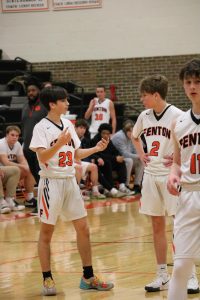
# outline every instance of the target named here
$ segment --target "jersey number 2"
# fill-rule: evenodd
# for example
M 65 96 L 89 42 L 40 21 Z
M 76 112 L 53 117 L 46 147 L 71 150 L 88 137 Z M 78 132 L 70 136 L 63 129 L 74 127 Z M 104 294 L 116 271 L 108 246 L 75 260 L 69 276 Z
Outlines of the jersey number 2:
M 158 141 L 154 141 L 152 144 L 152 149 L 150 151 L 150 156 L 158 156 L 158 151 L 160 147 L 160 142 Z
M 70 151 L 66 151 L 68 152 L 60 152 L 59 155 L 59 166 L 61 167 L 72 166 L 73 162 L 72 156 L 72 152 Z
M 190 170 L 191 174 L 198 174 L 196 173 L 200 174 L 200 154 L 193 153 L 191 157 L 190 164 Z

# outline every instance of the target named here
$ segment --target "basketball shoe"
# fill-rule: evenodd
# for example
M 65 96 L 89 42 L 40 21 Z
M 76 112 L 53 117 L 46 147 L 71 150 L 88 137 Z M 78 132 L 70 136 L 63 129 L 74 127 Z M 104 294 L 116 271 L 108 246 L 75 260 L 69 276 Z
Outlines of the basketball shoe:
M 167 290 L 169 286 L 170 276 L 166 273 L 162 273 L 164 274 L 158 274 L 156 279 L 152 282 L 148 284 L 145 286 L 145 290 L 148 292 L 154 292 L 158 291 Z
M 104 199 L 107 197 L 105 195 L 100 193 L 101 192 L 92 192 L 91 198 L 94 199 Z
M 45 296 L 51 296 L 56 295 L 56 289 L 55 284 L 52 278 L 50 277 L 49 277 L 45 279 L 43 283 L 42 295 L 43 294 Z
M 187 293 L 190 294 L 194 294 L 199 293 L 200 289 L 199 291 L 199 285 L 198 280 L 195 274 L 193 274 L 188 281 L 187 286 Z
M 130 189 L 125 186 L 121 188 L 119 188 L 120 193 L 121 192 L 124 193 L 128 196 L 134 195 L 135 193 L 135 192 L 130 190 Z
M 0 213 L 3 214 L 10 213 L 11 211 L 11 210 L 8 205 L 8 203 L 4 200 L 6 199 L 0 199 Z
M 95 276 L 88 279 L 86 279 L 83 277 L 81 278 L 80 285 L 80 289 L 89 290 L 89 289 L 93 289 L 101 291 L 106 291 L 111 290 L 114 286 L 114 284 L 109 282 L 105 282 L 101 281 L 98 277 Z
M 11 211 L 21 211 L 25 209 L 25 206 L 23 205 L 18 204 L 13 198 L 6 198 L 6 200 L 7 204 Z
M 29 200 L 25 200 L 24 205 L 25 203 L 25 207 L 30 208 L 36 208 L 37 206 L 37 201 L 34 197 Z

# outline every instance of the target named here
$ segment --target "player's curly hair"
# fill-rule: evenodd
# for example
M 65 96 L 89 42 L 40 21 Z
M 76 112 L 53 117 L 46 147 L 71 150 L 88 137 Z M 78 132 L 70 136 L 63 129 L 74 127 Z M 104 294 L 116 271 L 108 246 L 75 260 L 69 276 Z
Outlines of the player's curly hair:
M 104 130 L 106 130 L 110 132 L 111 134 L 112 132 L 112 126 L 111 125 L 107 123 L 104 123 L 100 125 L 98 129 L 99 134 L 100 133 Z

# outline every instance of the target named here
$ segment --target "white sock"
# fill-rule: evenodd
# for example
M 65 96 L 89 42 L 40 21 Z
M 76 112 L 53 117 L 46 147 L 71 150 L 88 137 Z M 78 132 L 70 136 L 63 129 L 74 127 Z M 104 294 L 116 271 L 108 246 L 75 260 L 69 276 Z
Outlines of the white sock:
M 14 204 L 13 200 L 15 199 L 11 197 L 6 197 L 5 199 L 8 204 L 8 205 L 13 206 Z
M 174 262 L 174 266 L 172 275 L 169 286 L 168 296 L 167 300 L 186 300 L 187 298 L 187 283 L 190 276 L 192 272 L 193 265 L 194 263 L 192 259 L 176 259 Z
M 119 185 L 119 189 L 124 189 L 125 188 L 125 184 L 124 183 L 120 183 Z
M 31 200 L 34 196 L 33 192 L 28 193 L 26 195 L 26 199 L 27 201 Z
M 113 188 L 110 190 L 111 194 L 115 194 L 119 191 L 115 188 Z
M 157 265 L 157 273 L 160 274 L 167 274 L 168 272 L 167 268 L 167 264 L 161 264 Z
M 93 193 L 98 193 L 99 191 L 98 190 L 98 186 L 92 186 L 92 189 Z
M 194 263 L 192 270 L 191 277 L 196 277 L 196 267 Z

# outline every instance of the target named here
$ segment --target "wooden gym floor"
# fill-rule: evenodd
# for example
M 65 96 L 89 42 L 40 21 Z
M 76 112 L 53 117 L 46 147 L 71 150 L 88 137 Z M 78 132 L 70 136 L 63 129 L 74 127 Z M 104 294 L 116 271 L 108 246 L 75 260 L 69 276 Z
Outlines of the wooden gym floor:
M 79 289 L 79 283 L 82 272 L 81 262 L 77 251 L 74 228 L 70 223 L 58 222 L 52 241 L 52 269 L 58 292 L 57 296 L 47 297 L 41 296 L 41 288 L 42 280 L 39 262 L 37 252 L 37 243 L 39 232 L 39 223 L 37 217 L 30 216 L 28 211 L 4 215 L 0 215 L 0 299 L 5 300 L 39 299 L 74 300 L 134 300 L 141 300 L 146 299 L 159 300 L 167 298 L 167 292 L 145 293 L 143 286 L 154 279 L 155 273 L 155 261 L 152 241 L 151 226 L 150 220 L 146 217 L 138 213 L 138 197 L 131 197 L 121 199 L 108 199 L 101 201 L 97 201 L 87 202 L 89 225 L 90 223 L 91 240 L 95 273 L 103 278 L 114 282 L 115 288 L 111 291 L 106 292 L 88 291 L 83 291 Z M 169 271 L 172 271 L 171 239 L 172 233 L 171 221 L 168 218 L 167 225 L 167 234 L 169 243 L 168 256 Z M 200 294 L 188 296 L 188 299 L 200 299 Z

